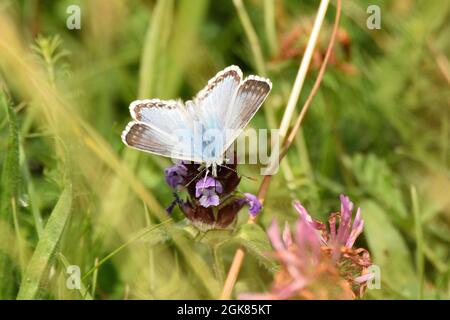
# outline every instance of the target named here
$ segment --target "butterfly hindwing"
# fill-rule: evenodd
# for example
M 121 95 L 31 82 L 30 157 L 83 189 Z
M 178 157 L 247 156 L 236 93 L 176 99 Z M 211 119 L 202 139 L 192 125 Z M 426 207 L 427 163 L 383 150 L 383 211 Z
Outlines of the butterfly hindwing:
M 184 147 L 180 142 L 180 138 L 191 139 L 192 125 L 193 121 L 192 116 L 192 107 L 184 106 L 181 102 L 173 100 L 166 101 L 157 99 L 149 100 L 137 100 L 131 103 L 130 108 L 130 112 L 135 121 L 130 122 L 122 134 L 122 140 L 126 145 L 139 150 L 164 156 L 184 160 L 202 160 L 197 156 L 193 155 L 191 150 Z
M 171 100 L 150 99 L 148 100 L 136 100 L 130 104 L 130 113 L 133 119 L 137 121 L 149 124 L 165 132 L 170 134 L 174 128 L 189 128 L 192 118 L 191 114 L 181 101 Z

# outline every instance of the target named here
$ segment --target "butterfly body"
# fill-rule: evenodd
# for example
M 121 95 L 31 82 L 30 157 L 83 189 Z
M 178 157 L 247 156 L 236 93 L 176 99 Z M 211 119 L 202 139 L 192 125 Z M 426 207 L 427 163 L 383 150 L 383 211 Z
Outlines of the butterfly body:
M 208 82 L 207 86 L 203 89 L 191 100 L 184 103 L 180 100 L 166 100 L 154 99 L 133 101 L 130 105 L 130 114 L 134 120 L 129 123 L 122 134 L 122 141 L 128 146 L 139 150 L 180 160 L 206 164 L 206 168 L 211 168 L 214 176 L 218 167 L 226 162 L 225 153 L 245 127 L 265 100 L 272 87 L 270 80 L 257 76 L 249 76 L 243 80 L 241 70 L 236 66 L 230 66 L 220 72 Z

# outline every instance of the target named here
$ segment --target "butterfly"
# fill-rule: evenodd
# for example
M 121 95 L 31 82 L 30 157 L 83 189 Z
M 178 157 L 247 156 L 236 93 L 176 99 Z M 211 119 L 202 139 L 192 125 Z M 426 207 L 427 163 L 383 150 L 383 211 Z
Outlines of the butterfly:
M 132 102 L 129 108 L 133 121 L 129 122 L 121 136 L 123 143 L 128 146 L 142 151 L 179 160 L 204 164 L 206 168 L 212 167 L 212 175 L 216 175 L 217 167 L 226 162 L 225 153 L 253 117 L 265 100 L 272 88 L 271 80 L 259 76 L 251 75 L 243 79 L 242 72 L 239 67 L 232 65 L 217 73 L 199 93 L 191 100 L 184 103 L 180 100 L 163 100 L 157 99 L 137 100 Z

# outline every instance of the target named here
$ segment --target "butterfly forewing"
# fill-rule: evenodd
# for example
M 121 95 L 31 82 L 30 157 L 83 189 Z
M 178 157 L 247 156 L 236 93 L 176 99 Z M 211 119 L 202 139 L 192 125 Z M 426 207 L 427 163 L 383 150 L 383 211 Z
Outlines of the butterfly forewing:
M 238 89 L 233 97 L 225 119 L 225 127 L 233 133 L 228 138 L 225 148 L 229 147 L 253 117 L 267 97 L 271 89 L 272 85 L 269 79 L 256 76 L 249 76 L 243 81 L 241 83 Z
M 242 77 L 242 73 L 239 67 L 235 66 L 230 66 L 215 75 L 208 83 L 206 87 L 199 92 L 193 100 L 197 117 L 203 124 L 206 128 L 213 129 L 223 129 L 225 124 L 224 120 L 227 111 L 230 105 L 231 101 L 241 82 Z

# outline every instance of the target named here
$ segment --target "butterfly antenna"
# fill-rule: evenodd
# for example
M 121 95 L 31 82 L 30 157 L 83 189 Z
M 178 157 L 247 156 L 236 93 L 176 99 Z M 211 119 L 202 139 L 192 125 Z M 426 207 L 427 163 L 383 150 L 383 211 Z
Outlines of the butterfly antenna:
M 195 176 L 185 185 L 180 189 L 182 190 L 187 189 L 188 186 L 195 180 L 206 170 L 208 169 L 206 167 L 203 169 Z M 205 178 L 206 180 L 206 177 Z
M 238 171 L 232 168 L 225 165 L 221 165 L 219 166 L 224 167 L 229 170 L 234 172 L 239 175 Z M 258 180 L 254 177 L 249 176 L 242 174 L 241 174 L 241 176 L 250 180 L 254 181 Z

